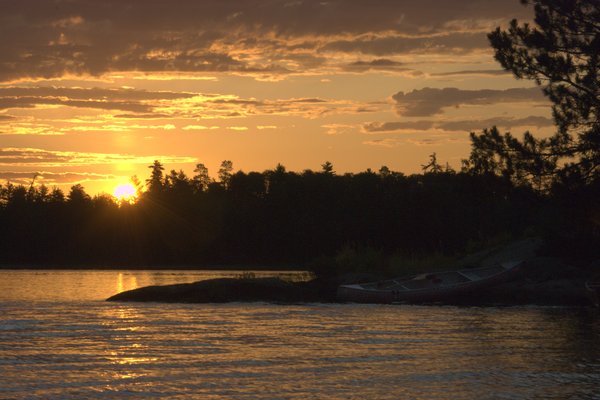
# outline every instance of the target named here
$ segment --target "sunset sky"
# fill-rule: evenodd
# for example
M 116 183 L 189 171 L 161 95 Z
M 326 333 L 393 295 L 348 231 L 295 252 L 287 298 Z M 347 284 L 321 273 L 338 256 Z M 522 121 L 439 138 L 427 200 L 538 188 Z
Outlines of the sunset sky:
M 520 5 L 519 0 L 343 0 L 321 1 L 270 0 L 99 0 L 4 0 L 0 20 L 0 182 L 28 183 L 37 171 L 39 182 L 64 188 L 80 182 L 89 193 L 108 192 L 134 174 L 145 180 L 149 173 L 147 166 L 158 158 L 168 169 L 182 169 L 192 176 L 195 163 L 204 163 L 214 178 L 221 160 L 233 160 L 234 170 L 263 171 L 281 163 L 291 170 L 317 169 L 328 160 L 338 173 L 380 169 L 381 165 L 406 173 L 418 172 L 431 153 L 456 168 L 469 152 L 468 132 L 495 125 L 519 135 L 527 129 L 540 137 L 553 132 L 550 105 L 533 82 L 517 80 L 496 63 L 485 34 L 513 18 L 530 20 L 534 11 Z

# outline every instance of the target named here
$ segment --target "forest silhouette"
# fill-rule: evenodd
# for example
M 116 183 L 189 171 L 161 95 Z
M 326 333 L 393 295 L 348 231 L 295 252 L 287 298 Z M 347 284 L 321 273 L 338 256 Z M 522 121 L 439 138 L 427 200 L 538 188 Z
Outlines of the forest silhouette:
M 232 172 L 232 162 L 224 161 L 217 180 L 211 179 L 204 165 L 197 165 L 197 175 L 189 177 L 182 171 L 164 172 L 164 166 L 157 160 L 150 167 L 151 174 L 145 185 L 139 184 L 140 193 L 137 203 L 121 202 L 106 193 L 91 198 L 81 185 L 74 185 L 66 196 L 58 187 L 50 190 L 45 186 L 3 185 L 0 189 L 0 251 L 5 266 L 59 266 L 68 267 L 153 266 L 260 265 L 315 266 L 319 273 L 340 272 L 334 260 L 344 251 L 377 253 L 379 265 L 357 265 L 359 269 L 371 268 L 386 272 L 386 258 L 395 255 L 417 257 L 435 254 L 456 255 L 504 240 L 534 234 L 546 237 L 548 243 L 561 243 L 555 250 L 578 248 L 577 257 L 591 258 L 589 241 L 598 239 L 597 224 L 588 217 L 594 209 L 600 185 L 587 185 L 578 193 L 558 185 L 550 192 L 538 192 L 530 185 L 516 185 L 509 178 L 490 173 L 476 173 L 476 168 L 464 168 L 459 172 L 439 165 L 433 154 L 430 163 L 423 166 L 423 173 L 407 176 L 384 167 L 375 172 L 336 174 L 331 163 L 325 163 L 320 171 L 290 172 L 281 165 L 263 172 Z M 323 266 L 323 258 L 333 262 Z
M 506 31 L 499 28 L 488 35 L 498 62 L 518 78 L 534 80 L 552 103 L 557 132 L 550 137 L 538 139 L 526 131 L 521 140 L 494 127 L 471 134 L 471 153 L 458 172 L 439 163 L 434 152 L 420 174 L 407 176 L 383 166 L 377 171 L 337 174 L 332 164 L 326 161 L 318 171 L 288 172 L 283 165 L 261 172 L 234 172 L 232 161 L 224 161 L 214 180 L 204 165 L 198 164 L 191 178 L 182 171 L 166 172 L 158 159 L 150 168 L 150 175 L 144 185 L 134 178 L 140 194 L 137 203 L 120 202 L 108 195 L 89 196 L 81 185 L 74 185 L 66 195 L 58 188 L 50 189 L 43 185 L 17 186 L 8 183 L 0 187 L 0 263 L 6 266 L 143 266 L 274 265 L 305 266 L 323 274 L 353 269 L 387 271 L 391 257 L 417 258 L 434 255 L 453 257 L 504 241 L 535 235 L 544 238 L 545 252 L 583 262 L 600 258 L 600 87 L 597 80 L 600 49 L 599 0 L 521 0 L 526 5 L 534 4 L 535 24 L 512 22 Z

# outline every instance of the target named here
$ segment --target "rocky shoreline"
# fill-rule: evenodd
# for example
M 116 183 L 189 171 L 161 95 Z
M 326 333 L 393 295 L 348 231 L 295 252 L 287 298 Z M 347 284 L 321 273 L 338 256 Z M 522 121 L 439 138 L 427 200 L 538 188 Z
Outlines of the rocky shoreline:
M 349 274 L 343 277 L 320 279 L 308 282 L 288 282 L 275 278 L 224 278 L 201 281 L 193 283 L 143 287 L 113 295 L 108 301 L 206 303 L 241 302 L 304 303 L 328 303 L 337 302 L 336 291 L 339 284 L 368 280 L 368 275 Z M 585 293 L 584 286 L 585 279 L 579 276 L 566 276 L 574 273 L 566 266 L 562 273 L 551 276 L 543 276 L 534 272 L 544 265 L 556 264 L 556 261 L 541 258 L 528 261 L 523 271 L 516 279 L 464 296 L 448 298 L 441 304 L 472 306 L 506 306 L 529 305 L 558 306 L 587 306 L 591 304 Z
M 535 256 L 536 251 L 540 246 L 540 241 L 536 239 L 527 239 L 484 254 L 476 254 L 466 258 L 463 262 L 484 265 L 508 259 L 521 259 L 525 262 L 519 274 L 513 280 L 464 296 L 448 298 L 442 304 L 449 304 L 471 306 L 511 306 L 532 305 L 555 306 L 587 306 L 592 304 L 586 295 L 584 284 L 591 271 L 597 270 L 595 264 L 585 269 L 577 268 L 555 258 Z M 276 278 L 225 278 L 200 281 L 194 283 L 144 287 L 120 293 L 110 297 L 108 301 L 207 303 L 238 302 L 309 303 L 322 302 L 326 303 L 337 302 L 336 295 L 337 287 L 341 284 L 357 283 L 378 280 L 382 278 L 369 274 L 346 274 L 341 276 L 321 278 L 306 282 L 289 282 Z
M 244 302 L 255 302 L 259 301 L 289 303 L 331 301 L 319 291 L 319 287 L 313 282 L 287 282 L 277 278 L 218 278 L 191 283 L 156 286 L 149 286 L 123 292 L 110 297 L 107 301 L 121 301 L 203 303 Z

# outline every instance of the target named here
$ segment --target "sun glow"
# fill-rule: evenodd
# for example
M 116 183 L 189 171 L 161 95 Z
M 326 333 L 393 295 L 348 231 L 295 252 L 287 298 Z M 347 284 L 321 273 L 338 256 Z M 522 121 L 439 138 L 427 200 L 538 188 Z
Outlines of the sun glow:
M 130 183 L 124 183 L 126 184 L 121 184 L 117 186 L 114 190 L 113 195 L 119 202 L 123 202 L 132 203 L 136 201 L 137 197 L 137 192 L 135 187 Z

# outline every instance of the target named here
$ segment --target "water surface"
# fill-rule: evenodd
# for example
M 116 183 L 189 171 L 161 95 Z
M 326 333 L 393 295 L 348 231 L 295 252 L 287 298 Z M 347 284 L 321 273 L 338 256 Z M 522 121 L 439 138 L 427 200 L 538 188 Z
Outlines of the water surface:
M 524 307 L 506 308 L 476 308 L 335 304 L 278 305 L 262 303 L 197 304 L 111 303 L 102 301 L 116 292 L 150 284 L 189 282 L 232 272 L 160 271 L 0 271 L 0 399 L 86 398 L 310 399 L 600 399 L 600 317 L 596 309 Z

